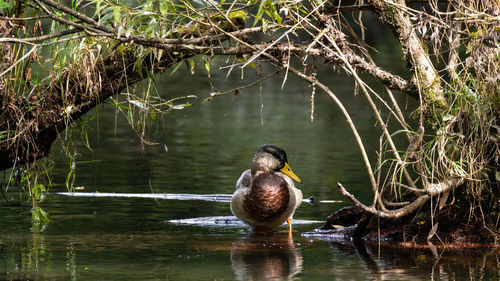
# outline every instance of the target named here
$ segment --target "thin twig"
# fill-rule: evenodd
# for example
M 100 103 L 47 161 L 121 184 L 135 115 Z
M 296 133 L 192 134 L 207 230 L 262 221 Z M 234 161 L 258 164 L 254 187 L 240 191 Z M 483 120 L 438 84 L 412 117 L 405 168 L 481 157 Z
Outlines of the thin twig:
M 74 28 L 72 29 L 66 30 L 59 32 L 51 34 L 44 35 L 36 37 L 32 37 L 20 39 L 16 38 L 0 38 L 0 42 L 13 43 L 20 43 L 29 44 L 33 42 L 43 41 L 55 38 L 62 37 L 66 35 L 77 33 L 82 31 L 84 29 L 78 28 Z M 35 44 L 30 44 L 33 45 Z
M 204 100 L 205 101 L 207 101 L 213 98 L 214 97 L 228 94 L 248 88 L 253 86 L 279 73 L 279 70 L 277 70 L 253 82 L 243 86 L 234 88 L 223 92 L 220 92 L 210 93 L 209 97 Z

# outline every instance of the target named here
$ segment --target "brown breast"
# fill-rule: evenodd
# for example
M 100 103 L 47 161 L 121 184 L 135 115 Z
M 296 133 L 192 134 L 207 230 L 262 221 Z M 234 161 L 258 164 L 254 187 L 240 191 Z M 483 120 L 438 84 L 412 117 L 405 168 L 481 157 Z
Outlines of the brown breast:
M 269 173 L 261 173 L 254 177 L 251 188 L 251 190 L 247 195 L 243 204 L 243 206 L 247 213 L 251 215 L 256 221 L 263 222 L 275 219 L 287 209 L 289 201 L 289 191 L 286 182 L 279 176 Z

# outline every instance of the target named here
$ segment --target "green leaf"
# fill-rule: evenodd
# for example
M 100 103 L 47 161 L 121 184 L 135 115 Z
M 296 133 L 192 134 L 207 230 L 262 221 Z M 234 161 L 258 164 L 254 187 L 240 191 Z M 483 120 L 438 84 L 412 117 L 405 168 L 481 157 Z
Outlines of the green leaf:
M 267 31 L 268 23 L 268 21 L 263 19 L 262 22 L 262 31 L 265 32 Z
M 166 14 L 167 12 L 168 14 L 168 2 L 161 1 L 159 4 L 159 7 L 160 13 L 162 16 Z
M 71 170 L 67 175 L 66 177 L 65 184 L 68 190 L 70 189 L 70 181 L 73 171 Z
M 113 17 L 115 25 L 116 26 L 117 26 L 121 23 L 120 12 L 120 6 L 115 6 L 113 9 Z
M 264 12 L 264 7 L 268 1 L 269 0 L 261 0 L 261 2 L 260 2 L 257 14 L 255 16 L 254 22 L 253 26 L 255 26 L 260 19 L 261 19 Z
M 174 13 L 177 12 L 177 11 L 174 4 L 172 4 L 169 0 L 168 2 L 167 0 L 166 5 L 170 13 Z
M 443 121 L 445 122 L 450 120 L 454 118 L 454 116 L 450 114 L 445 114 L 442 118 Z
M 282 18 L 276 11 L 274 14 L 274 18 L 277 23 L 280 24 L 282 23 Z
M 192 106 L 192 104 L 188 103 L 184 104 L 180 104 L 171 106 L 171 108 L 177 110 L 181 110 L 187 107 Z
M 156 111 L 154 108 L 151 108 L 150 116 L 151 120 L 157 120 L 157 116 Z
M 210 61 L 208 59 L 204 59 L 204 67 L 207 72 L 209 77 L 210 77 L 210 72 L 211 68 Z
M 114 105 L 118 107 L 119 108 L 126 110 L 130 110 L 130 108 L 131 107 L 127 106 L 121 104 L 116 100 L 112 98 L 109 98 L 113 101 Z
M 268 7 L 269 11 L 266 11 L 266 14 L 268 14 L 270 18 L 274 19 L 278 24 L 281 24 L 282 20 L 282 19 L 275 7 L 272 3 L 269 3 Z
M 0 9 L 1 9 L 9 8 L 9 10 L 12 6 L 8 3 L 4 1 L 0 0 Z
M 87 131 L 85 131 L 84 138 L 84 144 L 87 149 L 92 152 L 93 152 L 93 149 L 91 148 L 89 140 Z
M 195 72 L 195 68 L 196 64 L 194 60 L 192 59 L 187 59 L 187 61 L 191 74 L 194 74 Z
M 100 18 L 99 23 L 102 24 L 106 23 L 113 15 L 113 13 L 110 13 L 106 14 Z
M 176 72 L 183 63 L 183 61 L 182 61 L 178 63 L 174 68 L 169 75 L 171 76 L 172 75 Z
M 38 206 L 36 206 L 32 211 L 32 219 L 34 222 L 47 223 L 49 220 L 48 215 L 43 209 Z
M 42 193 L 46 192 L 46 189 L 44 185 L 42 184 L 36 184 L 33 188 L 33 193 L 36 200 L 40 200 Z

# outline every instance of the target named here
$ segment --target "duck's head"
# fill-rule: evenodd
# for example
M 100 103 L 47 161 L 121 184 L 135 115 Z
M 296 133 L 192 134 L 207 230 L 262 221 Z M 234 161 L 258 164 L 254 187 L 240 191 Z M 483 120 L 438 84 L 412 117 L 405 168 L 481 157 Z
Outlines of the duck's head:
M 272 145 L 263 145 L 256 151 L 253 157 L 252 162 L 251 170 L 253 175 L 260 171 L 272 173 L 273 172 L 281 172 L 297 182 L 301 183 L 300 178 L 294 174 L 287 162 L 287 157 L 286 152 L 282 149 L 276 146 Z

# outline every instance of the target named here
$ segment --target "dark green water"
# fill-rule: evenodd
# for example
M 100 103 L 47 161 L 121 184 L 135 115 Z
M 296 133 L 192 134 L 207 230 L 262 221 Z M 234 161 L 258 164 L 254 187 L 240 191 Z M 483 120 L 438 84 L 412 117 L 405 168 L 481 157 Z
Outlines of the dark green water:
M 50 221 L 42 233 L 31 232 L 30 207 L 15 189 L 7 192 L 8 201 L 0 203 L 0 279 L 9 280 L 320 280 L 459 280 L 463 279 L 498 280 L 499 274 L 498 251 L 480 254 L 476 251 L 458 253 L 440 249 L 437 255 L 428 250 L 374 249 L 357 248 L 350 244 L 303 238 L 300 233 L 312 230 L 322 224 L 298 225 L 292 239 L 280 232 L 270 235 L 251 235 L 245 227 L 185 225 L 173 224 L 168 220 L 213 216 L 231 215 L 228 203 L 121 198 L 76 198 L 48 194 L 40 205 L 50 214 Z M 238 96 L 230 95 L 219 97 L 208 103 L 200 103 L 210 91 L 208 79 L 202 73 L 192 76 L 180 71 L 172 77 L 167 76 L 159 80 L 159 92 L 164 98 L 192 94 L 200 97 L 191 108 L 170 112 L 161 122 L 150 125 L 149 138 L 160 144 L 153 146 L 142 145 L 136 133 L 130 128 L 125 117 L 110 104 L 99 107 L 99 122 L 91 121 L 90 144 L 92 151 L 86 150 L 81 140 L 75 138 L 78 154 L 75 186 L 84 187 L 84 192 L 94 192 L 228 194 L 233 192 L 236 179 L 249 165 L 252 154 L 262 144 L 273 143 L 286 149 L 291 167 L 304 183 L 300 185 L 305 197 L 313 196 L 318 200 L 340 200 L 340 203 L 302 204 L 295 214 L 296 219 L 320 220 L 349 203 L 338 192 L 335 182 L 340 182 L 365 202 L 371 200 L 368 179 L 352 135 L 338 109 L 330 99 L 319 91 L 316 96 L 314 122 L 310 121 L 310 87 L 290 76 L 284 90 L 280 90 L 283 76 L 263 83 L 262 112 L 258 88 L 243 90 Z M 350 111 L 372 158 L 378 146 L 379 135 L 374 126 L 375 122 L 361 96 L 352 96 L 352 81 L 334 72 L 323 74 Z M 66 191 L 65 182 L 69 164 L 58 142 L 53 148 L 54 176 L 51 192 Z M 212 73 L 212 83 L 222 91 L 240 82 Z M 250 70 L 246 75 L 249 80 L 256 77 Z

